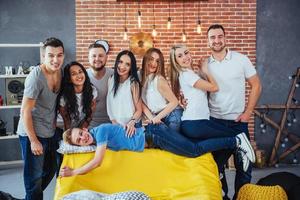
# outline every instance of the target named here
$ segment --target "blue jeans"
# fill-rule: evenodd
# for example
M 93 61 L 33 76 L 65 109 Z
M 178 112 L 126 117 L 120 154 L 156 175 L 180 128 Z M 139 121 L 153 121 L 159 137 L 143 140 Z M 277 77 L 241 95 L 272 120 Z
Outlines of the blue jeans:
M 39 140 L 43 147 L 43 154 L 38 156 L 32 154 L 31 149 L 31 145 L 28 136 L 19 136 L 19 140 L 21 145 L 22 152 L 22 156 L 24 161 L 24 170 L 23 172 L 26 195 L 25 200 L 43 200 L 43 191 L 48 185 L 51 181 L 55 173 L 57 168 L 56 157 L 56 153 L 57 141 L 56 136 L 49 138 L 42 138 L 38 137 L 38 141 Z
M 197 157 L 208 152 L 224 149 L 234 149 L 236 146 L 236 137 L 227 137 L 207 139 L 202 141 L 194 141 L 185 137 L 178 132 L 174 131 L 164 124 L 150 124 L 145 127 L 145 133 L 146 141 L 150 148 L 157 148 L 171 152 L 178 155 L 189 157 Z
M 234 163 L 236 168 L 235 187 L 235 194 L 233 199 L 236 199 L 239 190 L 243 185 L 251 182 L 252 165 L 250 161 L 248 171 L 244 172 L 243 170 L 243 166 L 242 161 L 239 155 L 240 154 L 234 154 Z M 244 132 L 247 136 L 249 140 L 249 138 L 248 123 L 240 122 L 236 122 L 233 120 L 227 120 L 219 119 L 211 117 L 210 120 L 234 130 L 238 132 Z M 218 151 L 214 152 L 214 157 L 218 165 L 219 170 L 224 174 L 224 175 L 225 181 L 224 179 L 222 186 L 227 185 L 227 184 L 224 172 L 224 166 L 228 159 L 231 155 L 234 152 L 230 151 L 226 150 L 227 151 Z M 225 195 L 227 194 L 226 187 L 225 190 L 223 188 Z
M 162 119 L 162 123 L 163 122 L 171 129 L 178 132 L 180 131 L 181 122 L 181 118 L 183 111 L 183 109 L 182 108 L 178 106 L 179 107 L 177 107 L 165 117 Z
M 204 119 L 202 120 L 185 120 L 181 122 L 181 130 L 183 135 L 189 138 L 191 138 L 197 140 L 203 140 L 211 138 L 230 137 L 234 137 L 240 133 L 242 131 L 238 131 L 222 125 L 213 121 Z

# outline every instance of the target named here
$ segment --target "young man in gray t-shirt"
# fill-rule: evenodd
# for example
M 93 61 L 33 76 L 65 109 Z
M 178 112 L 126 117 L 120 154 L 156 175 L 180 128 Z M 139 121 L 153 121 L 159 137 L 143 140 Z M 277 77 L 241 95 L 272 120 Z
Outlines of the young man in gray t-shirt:
M 108 88 L 108 78 L 113 74 L 113 70 L 105 67 L 107 59 L 107 55 L 109 48 L 108 43 L 103 40 L 99 40 L 89 46 L 89 59 L 90 67 L 87 71 L 89 77 L 91 82 L 96 88 L 98 94 L 96 100 L 96 108 L 93 114 L 90 124 L 89 128 L 96 127 L 103 123 L 109 123 L 110 121 L 107 112 L 106 103 L 106 99 Z
M 23 99 L 21 108 L 20 119 L 17 130 L 22 150 L 22 156 L 24 160 L 24 180 L 26 195 L 25 199 L 35 200 L 39 200 L 43 199 L 43 191 L 51 181 L 55 173 L 57 167 L 56 160 L 56 154 L 57 140 L 55 136 L 56 99 L 60 88 L 61 78 L 62 76 L 61 69 L 64 59 L 64 48 L 63 44 L 59 39 L 53 38 L 49 38 L 45 40 L 43 48 L 43 60 L 42 64 L 34 68 L 30 73 L 26 79 Z

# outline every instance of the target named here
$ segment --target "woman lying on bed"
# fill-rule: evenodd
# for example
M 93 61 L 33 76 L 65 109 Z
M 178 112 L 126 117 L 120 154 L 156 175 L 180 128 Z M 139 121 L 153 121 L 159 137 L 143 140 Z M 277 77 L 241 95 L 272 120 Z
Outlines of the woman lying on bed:
M 96 144 L 97 146 L 94 158 L 82 167 L 76 169 L 72 169 L 67 166 L 62 167 L 60 171 L 60 176 L 64 177 L 84 174 L 101 165 L 105 154 L 106 148 L 117 151 L 122 150 L 127 150 L 131 151 L 142 152 L 145 147 L 154 148 L 158 148 L 180 155 L 188 157 L 197 157 L 205 153 L 223 149 L 235 149 L 245 151 L 248 160 L 243 160 L 243 162 L 248 162 L 252 159 L 251 155 L 253 155 L 253 150 L 245 134 L 241 133 L 235 137 L 229 137 L 215 138 L 204 140 L 197 142 L 193 142 L 175 131 L 171 130 L 166 126 L 150 124 L 146 126 L 146 129 L 137 129 L 135 134 L 131 137 L 128 137 L 126 133 L 126 129 L 122 126 L 118 124 L 103 124 L 99 126 L 91 129 L 89 131 L 85 128 L 82 129 L 78 128 L 72 128 L 65 131 L 63 135 L 64 141 L 72 145 L 84 146 Z

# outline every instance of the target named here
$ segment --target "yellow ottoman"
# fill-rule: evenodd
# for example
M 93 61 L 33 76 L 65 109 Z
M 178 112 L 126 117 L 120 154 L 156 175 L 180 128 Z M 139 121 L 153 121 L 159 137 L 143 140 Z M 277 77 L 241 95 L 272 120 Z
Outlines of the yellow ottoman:
M 251 184 L 246 184 L 242 187 L 241 187 L 238 193 L 238 195 L 237 200 L 288 200 L 287 194 L 286 193 L 283 188 L 277 185 L 275 186 L 263 186 Z
M 72 177 L 58 178 L 56 184 L 55 195 L 54 199 L 59 200 L 65 195 L 72 192 L 82 190 L 90 190 L 109 194 L 113 193 L 133 190 L 143 192 L 149 196 L 153 200 L 218 200 L 222 199 L 221 182 L 220 184 L 217 167 L 211 154 L 206 154 L 196 158 L 188 158 L 176 155 L 165 151 L 154 149 L 147 149 L 142 153 L 126 151 L 121 151 L 115 152 L 107 149 L 105 157 L 101 166 L 84 175 L 80 175 Z M 62 167 L 66 165 L 72 168 L 80 167 L 90 160 L 94 155 L 94 153 L 83 153 L 79 154 L 65 154 L 63 160 Z

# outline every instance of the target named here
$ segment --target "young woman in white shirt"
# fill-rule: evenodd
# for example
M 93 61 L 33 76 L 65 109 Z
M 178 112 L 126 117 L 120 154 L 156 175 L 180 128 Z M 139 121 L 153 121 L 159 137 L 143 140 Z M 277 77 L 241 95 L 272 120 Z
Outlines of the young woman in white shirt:
M 97 92 L 96 88 L 92 85 L 85 69 L 83 65 L 78 62 L 74 61 L 67 64 L 64 68 L 64 72 L 61 90 L 59 97 L 59 112 L 63 119 L 64 125 L 64 129 L 66 130 L 73 127 L 87 128 L 92 118 L 92 114 L 95 108 L 95 100 L 97 96 Z
M 150 48 L 145 54 L 143 58 L 141 74 L 142 90 L 143 107 L 143 111 L 147 119 L 150 123 L 157 124 L 164 123 L 170 128 L 178 132 L 180 128 L 180 120 L 182 113 L 182 108 L 178 106 L 178 101 L 176 97 L 170 87 L 166 79 L 165 72 L 164 62 L 164 58 L 162 53 L 159 49 L 155 48 Z
M 126 129 L 126 133 L 129 138 L 137 131 L 141 131 L 141 126 L 140 119 L 142 112 L 142 101 L 140 97 L 141 95 L 141 85 L 138 77 L 137 70 L 136 60 L 132 52 L 127 50 L 125 50 L 120 52 L 117 56 L 114 67 L 114 74 L 109 78 L 108 83 L 107 108 L 108 115 L 110 119 L 113 124 L 118 124 L 122 126 Z

